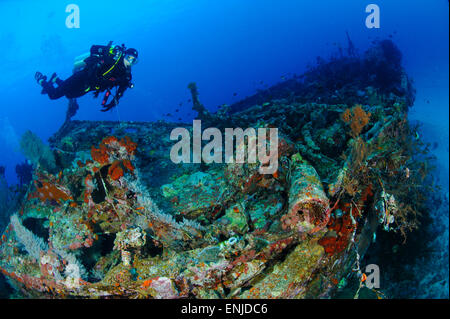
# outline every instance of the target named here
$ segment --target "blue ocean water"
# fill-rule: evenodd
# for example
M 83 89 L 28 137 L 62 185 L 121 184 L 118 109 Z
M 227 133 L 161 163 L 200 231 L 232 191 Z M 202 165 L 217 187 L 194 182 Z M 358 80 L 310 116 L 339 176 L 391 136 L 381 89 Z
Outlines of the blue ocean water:
M 391 38 L 402 52 L 404 68 L 414 80 L 417 91 L 415 104 L 410 111 L 410 120 L 422 123 L 422 138 L 432 144 L 432 152 L 437 158 L 439 182 L 448 198 L 449 176 L 449 93 L 449 37 L 448 2 L 444 0 L 426 1 L 387 0 L 361 1 L 237 0 L 218 1 L 198 0 L 89 1 L 85 0 L 60 1 L 2 0 L 0 4 L 0 141 L 0 166 L 6 167 L 6 179 L 10 185 L 17 183 L 15 166 L 25 160 L 19 149 L 20 136 L 29 129 L 46 141 L 65 121 L 67 99 L 52 101 L 42 94 L 33 77 L 36 71 L 49 75 L 55 71 L 62 79 L 71 76 L 74 57 L 89 51 L 92 44 L 106 44 L 110 41 L 139 49 L 139 63 L 133 67 L 134 88 L 127 91 L 116 109 L 107 113 L 100 112 L 100 101 L 89 94 L 77 100 L 80 106 L 74 120 L 152 121 L 160 119 L 189 122 L 194 118 L 187 83 L 196 81 L 202 102 L 209 110 L 215 111 L 220 104 L 231 104 L 262 89 L 302 72 L 320 56 L 327 57 L 346 45 L 348 32 L 357 49 L 362 53 L 376 39 Z M 365 8 L 372 2 L 380 7 L 380 28 L 366 28 L 365 21 L 367 14 Z M 72 3 L 80 8 L 80 28 L 66 27 L 66 6 Z M 166 113 L 177 114 L 170 118 Z
M 127 91 L 117 110 L 106 114 L 100 112 L 99 102 L 89 94 L 79 99 L 80 109 L 74 119 L 99 120 L 156 120 L 178 108 L 180 116 L 184 121 L 190 120 L 189 91 L 185 88 L 190 81 L 197 82 L 203 103 L 211 110 L 224 103 L 230 104 L 265 87 L 281 81 L 281 77 L 301 72 L 319 56 L 327 56 L 346 44 L 346 30 L 361 53 L 374 39 L 391 37 L 403 53 L 403 63 L 408 73 L 414 78 L 417 89 L 417 98 L 410 117 L 425 123 L 427 138 L 438 143 L 435 152 L 441 161 L 442 184 L 448 189 L 448 2 L 442 0 L 432 1 L 377 1 L 380 11 L 380 29 L 365 27 L 367 1 L 337 1 L 306 2 L 294 0 L 250 0 L 210 1 L 204 0 L 132 1 L 126 4 L 122 1 L 72 1 L 80 8 L 80 28 L 66 28 L 66 6 L 73 2 L 61 1 L 0 1 L 1 87 L 0 128 L 0 165 L 6 166 L 7 181 L 16 182 L 14 165 L 23 160 L 17 146 L 19 136 L 29 129 L 45 140 L 60 127 L 64 121 L 67 102 L 63 99 L 52 101 L 40 94 L 33 77 L 37 70 L 49 75 L 56 71 L 61 78 L 71 76 L 73 58 L 88 51 L 92 44 L 106 44 L 109 40 L 139 49 L 140 61 L 133 71 L 135 89 Z

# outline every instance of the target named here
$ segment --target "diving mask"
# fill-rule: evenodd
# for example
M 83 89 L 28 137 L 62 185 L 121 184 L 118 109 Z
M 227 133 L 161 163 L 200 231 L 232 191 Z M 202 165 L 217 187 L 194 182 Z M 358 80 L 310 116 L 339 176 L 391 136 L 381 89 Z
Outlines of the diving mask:
M 138 60 L 135 56 L 127 54 L 128 55 L 125 55 L 124 59 L 128 61 L 127 62 L 131 65 L 133 65 L 137 64 Z

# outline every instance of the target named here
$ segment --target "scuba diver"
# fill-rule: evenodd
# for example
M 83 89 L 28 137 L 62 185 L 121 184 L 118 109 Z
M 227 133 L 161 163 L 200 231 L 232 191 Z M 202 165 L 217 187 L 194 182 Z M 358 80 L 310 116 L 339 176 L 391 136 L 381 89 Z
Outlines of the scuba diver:
M 65 80 L 61 80 L 54 72 L 48 81 L 47 77 L 40 72 L 36 72 L 35 78 L 42 87 L 42 94 L 47 94 L 51 100 L 59 99 L 64 96 L 71 100 L 84 95 L 89 92 L 94 92 L 94 97 L 98 97 L 100 93 L 106 91 L 102 103 L 102 112 L 108 111 L 116 106 L 127 88 L 133 88 L 131 81 L 132 77 L 131 72 L 131 66 L 137 63 L 138 53 L 136 49 L 126 48 L 122 43 L 122 46 L 114 46 L 110 41 L 107 46 L 99 45 L 93 45 L 90 50 L 90 53 L 80 56 L 76 61 L 74 67 L 73 74 Z M 116 88 L 116 93 L 113 97 L 110 103 L 107 104 L 109 97 L 112 96 L 111 89 Z

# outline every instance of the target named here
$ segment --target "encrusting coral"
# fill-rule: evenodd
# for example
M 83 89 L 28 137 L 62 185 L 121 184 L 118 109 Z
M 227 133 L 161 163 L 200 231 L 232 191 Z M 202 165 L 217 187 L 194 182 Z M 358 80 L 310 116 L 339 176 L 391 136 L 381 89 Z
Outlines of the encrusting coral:
M 12 218 L 0 241 L 0 270 L 21 295 L 44 298 L 64 297 L 193 298 L 330 298 L 340 289 L 342 280 L 351 277 L 361 283 L 363 275 L 359 264 L 378 227 L 405 235 L 418 225 L 415 218 L 424 207 L 422 194 L 430 190 L 422 178 L 428 175 L 427 159 L 416 159 L 415 155 L 427 151 L 405 119 L 414 94 L 411 86 L 395 82 L 382 87 L 370 77 L 349 77 L 341 73 L 342 88 L 323 89 L 336 84 L 322 75 L 339 73 L 329 71 L 344 65 L 356 74 L 364 64 L 352 56 L 322 64 L 305 75 L 305 82 L 294 83 L 291 79 L 269 91 L 278 98 L 261 93 L 227 108 L 228 112 L 209 113 L 199 101 L 196 85 L 190 85 L 195 107 L 206 126 L 227 127 L 279 128 L 278 169 L 273 174 L 260 174 L 260 163 L 209 163 L 178 165 L 169 161 L 171 130 L 181 124 L 159 122 L 148 123 L 126 123 L 68 121 L 50 140 L 58 168 L 49 171 L 41 165 L 36 165 L 31 183 L 18 211 Z M 237 146 L 236 153 L 247 149 L 244 143 Z M 404 89 L 393 92 L 390 88 L 402 85 Z M 354 95 L 359 89 L 366 95 Z M 317 103 L 319 94 L 325 101 Z M 376 59 L 372 51 L 368 56 Z

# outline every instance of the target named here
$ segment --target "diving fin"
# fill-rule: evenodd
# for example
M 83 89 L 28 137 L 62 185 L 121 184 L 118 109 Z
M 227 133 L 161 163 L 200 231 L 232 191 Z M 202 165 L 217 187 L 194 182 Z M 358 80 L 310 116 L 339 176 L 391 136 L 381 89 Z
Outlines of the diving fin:
M 47 78 L 46 76 L 41 73 L 42 72 L 37 71 L 35 74 L 35 79 L 40 86 L 42 86 L 42 89 L 41 94 L 46 94 L 45 86 L 48 85 Z
M 56 73 L 53 73 L 48 82 L 51 83 L 56 83 L 58 86 L 62 84 L 63 82 L 57 75 Z
M 35 74 L 35 79 L 38 83 L 38 84 L 42 86 L 42 83 L 46 81 L 47 79 L 47 77 L 40 72 L 38 70 Z

